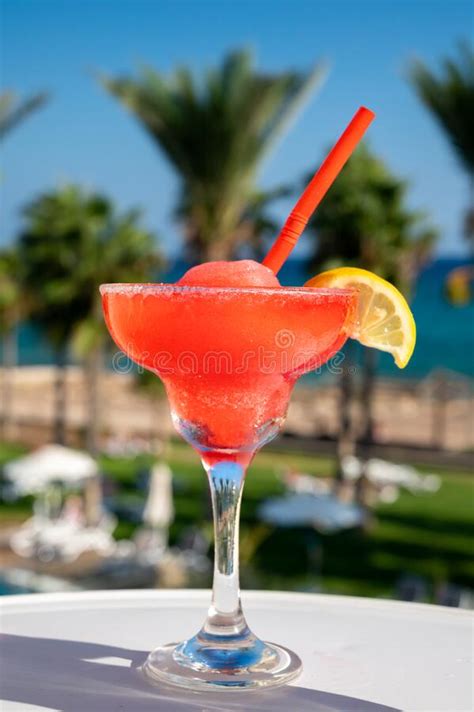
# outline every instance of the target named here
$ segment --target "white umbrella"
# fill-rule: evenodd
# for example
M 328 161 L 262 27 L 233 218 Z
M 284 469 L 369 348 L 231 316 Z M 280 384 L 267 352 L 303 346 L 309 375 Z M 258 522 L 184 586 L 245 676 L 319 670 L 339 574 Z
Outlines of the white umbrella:
M 5 476 L 11 481 L 16 492 L 21 495 L 39 492 L 45 489 L 54 482 L 73 485 L 81 482 L 98 474 L 98 466 L 94 459 L 86 453 L 75 450 L 58 445 L 46 445 L 28 455 L 10 462 L 4 468 Z
M 172 489 L 172 472 L 166 463 L 158 463 L 152 469 L 150 480 L 148 496 L 143 514 L 143 522 L 153 528 L 167 528 L 172 523 L 174 516 L 173 498 Z
M 363 523 L 365 516 L 363 511 L 358 505 L 342 502 L 333 495 L 314 495 L 306 493 L 301 494 L 294 494 L 280 498 L 272 498 L 263 503 L 259 510 L 259 514 L 263 520 L 278 526 L 311 526 L 325 533 L 332 533 L 340 530 L 359 526 Z

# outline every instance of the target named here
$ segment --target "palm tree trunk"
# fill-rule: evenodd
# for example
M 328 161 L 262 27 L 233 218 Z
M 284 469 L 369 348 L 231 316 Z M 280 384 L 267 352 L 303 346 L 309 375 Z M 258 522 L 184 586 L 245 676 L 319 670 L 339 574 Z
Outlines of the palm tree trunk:
M 369 445 L 374 442 L 374 424 L 373 409 L 376 377 L 377 353 L 375 349 L 369 348 L 365 348 L 363 352 L 363 369 L 361 399 L 362 421 L 362 427 L 360 439 L 363 444 Z
M 54 442 L 64 445 L 66 441 L 66 437 L 65 433 L 66 429 L 66 355 L 64 346 L 57 348 L 56 357 L 56 370 L 54 386 L 54 419 L 53 432 Z
M 432 404 L 432 414 L 431 431 L 432 447 L 436 449 L 443 449 L 446 440 L 447 422 L 448 386 L 446 375 L 441 371 L 436 377 L 433 393 Z
M 352 351 L 352 346 L 347 344 L 345 350 L 345 358 L 342 371 L 339 378 L 339 426 L 337 443 L 336 458 L 335 491 L 339 490 L 343 482 L 343 474 L 342 461 L 346 456 L 354 454 L 355 446 L 351 415 L 351 405 L 353 397 L 354 383 L 354 371 Z
M 93 349 L 87 360 L 86 369 L 86 383 L 88 407 L 87 411 L 86 436 L 86 448 L 91 455 L 96 455 L 98 451 L 98 433 L 100 425 L 100 381 L 103 359 L 103 353 L 102 348 L 98 347 Z
M 84 491 L 84 503 L 86 523 L 88 527 L 94 527 L 99 524 L 102 514 L 102 489 L 99 477 L 95 477 L 87 479 Z
M 362 421 L 361 431 L 358 439 L 363 445 L 370 446 L 374 441 L 374 428 L 373 407 L 375 387 L 376 369 L 378 353 L 373 348 L 365 348 L 363 351 L 363 365 L 362 384 L 360 396 L 360 401 Z M 358 504 L 366 509 L 368 508 L 370 492 L 370 483 L 366 471 L 368 459 L 365 454 L 363 461 L 362 471 L 355 488 L 355 499 Z
M 17 362 L 17 348 L 16 329 L 13 327 L 5 333 L 3 341 L 3 372 L 0 392 L 1 398 L 0 433 L 0 440 L 5 440 L 7 436 L 8 425 L 11 419 L 13 389 L 12 376 L 12 372 Z
M 230 235 L 225 236 L 220 234 L 217 238 L 208 240 L 204 245 L 203 250 L 203 258 L 201 261 L 206 262 L 210 261 L 231 260 L 234 255 L 234 245 Z

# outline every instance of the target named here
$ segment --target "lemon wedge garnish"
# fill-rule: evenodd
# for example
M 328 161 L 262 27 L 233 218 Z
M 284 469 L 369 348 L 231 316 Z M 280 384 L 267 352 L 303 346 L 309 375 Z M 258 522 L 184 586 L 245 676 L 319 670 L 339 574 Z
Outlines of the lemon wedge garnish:
M 348 267 L 344 267 L 327 271 L 315 276 L 306 283 L 305 287 L 356 289 L 359 295 L 357 316 L 350 328 L 350 336 L 366 346 L 375 348 L 392 354 L 398 368 L 404 368 L 410 359 L 416 343 L 416 327 L 412 313 L 403 295 L 391 284 L 370 271 Z

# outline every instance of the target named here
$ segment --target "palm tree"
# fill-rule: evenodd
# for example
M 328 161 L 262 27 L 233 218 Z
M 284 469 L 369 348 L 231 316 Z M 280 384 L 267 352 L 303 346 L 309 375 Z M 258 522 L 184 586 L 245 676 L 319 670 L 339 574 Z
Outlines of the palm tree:
M 140 282 L 152 280 L 162 262 L 153 234 L 140 227 L 140 212 L 132 210 L 122 215 L 115 215 L 112 204 L 108 202 L 108 216 L 94 241 L 89 246 L 85 259 L 84 274 L 78 284 L 79 289 L 88 291 L 92 296 L 90 310 L 88 316 L 80 322 L 73 335 L 72 342 L 73 350 L 78 356 L 86 361 L 86 375 L 89 395 L 88 400 L 89 408 L 86 432 L 86 445 L 89 452 L 96 453 L 100 418 L 99 377 L 103 366 L 105 345 L 110 342 L 105 328 L 98 288 L 100 284 L 115 282 Z
M 48 94 L 44 92 L 34 94 L 22 100 L 18 99 L 13 92 L 4 92 L 0 94 L 0 141 L 30 114 L 45 104 L 48 99 Z
M 470 244 L 472 253 L 474 254 L 474 87 L 474 50 L 470 42 L 459 43 L 458 55 L 455 59 L 447 58 L 443 61 L 441 71 L 437 74 L 433 73 L 422 61 L 416 60 L 412 62 L 409 73 L 409 80 L 423 103 L 431 112 L 443 129 L 452 146 L 460 164 L 468 174 L 470 185 L 470 203 L 465 220 L 465 235 Z
M 3 361 L 1 394 L 2 408 L 0 419 L 0 439 L 5 435 L 5 429 L 11 409 L 12 390 L 11 381 L 11 372 L 16 363 L 17 350 L 16 345 L 16 328 L 20 315 L 24 315 L 24 302 L 21 289 L 16 278 L 18 266 L 14 249 L 1 251 L 0 258 L 0 331 L 3 345 Z M 0 142 L 29 115 L 37 109 L 44 105 L 48 98 L 47 94 L 43 92 L 32 95 L 20 101 L 12 92 L 2 92 L 0 96 Z
M 315 248 L 311 260 L 312 267 L 318 270 L 346 265 L 364 268 L 375 272 L 398 286 L 405 293 L 409 292 L 421 265 L 429 253 L 436 236 L 435 231 L 426 225 L 421 214 L 411 210 L 406 206 L 407 183 L 391 173 L 387 167 L 369 148 L 366 144 L 362 144 L 354 154 L 311 219 L 308 227 L 315 239 Z M 361 438 L 364 442 L 371 442 L 373 435 L 372 401 L 374 385 L 376 351 L 364 348 L 363 381 L 361 390 L 363 419 Z M 351 375 L 354 369 L 346 364 L 341 383 L 339 457 L 354 449 L 354 434 L 349 413 L 350 401 L 354 388 Z
M 2 344 L 3 365 L 0 392 L 2 407 L 0 418 L 0 440 L 6 436 L 6 428 L 11 410 L 12 398 L 11 372 L 16 363 L 16 327 L 24 305 L 20 287 L 16 278 L 17 270 L 17 263 L 15 250 L 3 250 L 0 254 L 0 333 Z
M 262 216 L 262 202 L 258 204 L 259 216 L 255 220 L 251 210 L 258 168 L 297 110 L 320 82 L 325 71 L 319 63 L 308 73 L 287 72 L 270 75 L 256 72 L 252 57 L 247 51 L 237 51 L 226 57 L 221 67 L 210 71 L 197 80 L 187 68 L 180 68 L 169 78 L 150 68 L 143 68 L 137 77 L 101 78 L 102 86 L 133 113 L 179 174 L 181 185 L 177 214 L 182 219 L 187 252 L 192 260 L 226 259 L 233 256 L 241 243 L 251 234 L 255 234 L 255 226 Z
M 54 192 L 43 194 L 25 209 L 26 226 L 19 239 L 19 252 L 22 282 L 32 301 L 32 315 L 48 336 L 55 349 L 57 372 L 56 384 L 55 435 L 56 442 L 65 442 L 65 369 L 68 349 L 73 341 L 78 354 L 86 360 L 89 412 L 87 428 L 87 444 L 93 451 L 96 445 L 98 390 L 98 373 L 101 367 L 101 349 L 105 336 L 100 310 L 98 287 L 104 281 L 144 280 L 150 276 L 156 264 L 156 249 L 152 235 L 138 225 L 138 214 L 135 210 L 120 216 L 116 214 L 113 204 L 99 193 L 87 193 L 72 184 Z

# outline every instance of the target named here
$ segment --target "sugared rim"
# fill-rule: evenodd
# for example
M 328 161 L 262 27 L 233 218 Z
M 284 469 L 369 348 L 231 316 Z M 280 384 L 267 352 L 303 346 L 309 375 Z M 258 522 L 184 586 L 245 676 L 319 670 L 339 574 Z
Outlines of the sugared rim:
M 303 295 L 338 296 L 353 296 L 357 291 L 352 289 L 330 288 L 296 287 L 218 287 L 207 287 L 182 285 L 162 283 L 112 283 L 110 284 L 103 284 L 99 287 L 101 295 L 110 294 L 156 294 L 166 292 L 170 293 L 174 292 L 178 293 L 201 294 L 217 294 L 221 293 L 232 294 L 269 294 L 289 295 L 299 294 Z

